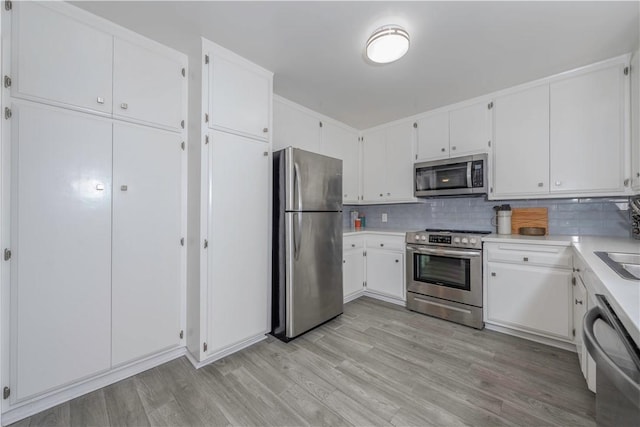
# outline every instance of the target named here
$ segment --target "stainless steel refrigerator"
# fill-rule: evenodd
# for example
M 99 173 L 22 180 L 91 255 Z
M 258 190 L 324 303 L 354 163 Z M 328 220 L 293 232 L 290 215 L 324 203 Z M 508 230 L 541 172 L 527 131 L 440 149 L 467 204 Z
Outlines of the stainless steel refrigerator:
M 294 148 L 289 147 L 274 153 L 273 230 L 272 311 L 272 334 L 286 342 L 341 314 L 343 310 L 342 247 L 342 160 Z

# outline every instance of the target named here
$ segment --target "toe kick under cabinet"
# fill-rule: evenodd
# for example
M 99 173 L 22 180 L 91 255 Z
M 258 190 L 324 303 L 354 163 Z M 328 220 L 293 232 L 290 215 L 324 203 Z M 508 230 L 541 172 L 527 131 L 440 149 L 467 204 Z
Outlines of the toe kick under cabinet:
M 486 323 L 558 341 L 573 342 L 572 272 L 572 248 L 567 246 L 509 243 L 484 243 L 485 276 L 484 287 L 484 315 Z

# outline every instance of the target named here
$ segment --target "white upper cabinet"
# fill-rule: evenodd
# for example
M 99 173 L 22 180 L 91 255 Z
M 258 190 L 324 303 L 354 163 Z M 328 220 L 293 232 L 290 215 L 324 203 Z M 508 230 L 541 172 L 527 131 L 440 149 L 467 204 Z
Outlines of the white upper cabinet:
M 154 125 L 159 125 L 179 130 L 182 126 L 182 121 L 187 119 L 183 116 L 184 91 L 184 82 L 186 78 L 182 73 L 186 66 L 179 60 L 153 50 L 148 49 L 116 37 L 114 41 L 113 92 L 113 109 L 114 117 L 137 120 Z
M 483 101 L 461 108 L 449 111 L 449 133 L 450 157 L 454 157 L 484 152 L 488 151 L 491 129 L 491 108 L 488 102 Z
M 358 203 L 360 193 L 359 164 L 359 152 L 358 135 L 356 131 L 342 127 L 336 125 L 328 122 L 322 122 L 322 153 L 328 156 L 343 160 L 343 203 Z
M 442 112 L 436 114 L 430 115 L 417 120 L 416 124 L 417 128 L 417 159 L 422 160 L 428 159 L 432 160 L 449 157 L 449 112 Z
M 273 108 L 273 150 L 276 151 L 290 146 L 313 152 L 320 153 L 321 135 L 320 121 L 318 117 L 300 109 L 292 106 L 278 99 L 274 99 Z
M 31 2 L 13 2 L 12 19 L 12 96 L 44 102 L 56 105 L 110 114 L 112 105 L 112 72 L 113 40 L 112 36 L 59 11 L 55 1 L 51 4 Z
M 518 92 L 498 97 L 494 100 L 493 173 L 492 197 L 531 196 L 548 193 L 549 189 L 549 85 L 545 84 Z
M 413 136 L 413 122 L 405 122 L 388 126 L 371 131 L 366 131 L 363 135 L 362 154 L 363 162 L 363 200 L 372 203 L 403 201 L 413 201 L 413 147 L 414 143 Z
M 179 134 L 149 127 L 130 124 L 115 123 L 113 133 L 113 186 L 112 315 L 112 362 L 114 366 L 162 351 L 179 345 L 181 284 L 180 280 L 181 196 L 181 163 L 183 152 L 180 147 L 181 139 Z
M 550 87 L 550 187 L 551 193 L 595 193 L 612 194 L 624 192 L 624 111 L 625 65 L 620 62 L 614 65 L 602 68 L 552 83 Z
M 208 122 L 210 127 L 250 137 L 268 141 L 270 129 L 269 130 L 272 78 L 271 73 L 260 69 L 253 64 L 245 63 L 244 60 L 232 54 L 221 54 L 209 52 L 209 103 Z

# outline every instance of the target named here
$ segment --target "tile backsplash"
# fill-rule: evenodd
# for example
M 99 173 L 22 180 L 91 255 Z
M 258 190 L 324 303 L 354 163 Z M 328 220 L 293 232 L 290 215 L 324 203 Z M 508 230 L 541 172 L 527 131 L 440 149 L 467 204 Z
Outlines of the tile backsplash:
M 343 224 L 345 229 L 352 228 L 350 220 L 350 212 L 355 210 L 366 216 L 366 228 L 398 230 L 415 230 L 431 228 L 495 231 L 495 227 L 490 223 L 495 214 L 492 206 L 509 203 L 512 208 L 525 207 L 548 207 L 549 234 L 564 235 L 599 235 L 621 237 L 630 237 L 631 223 L 628 198 L 604 198 L 489 201 L 482 197 L 424 199 L 416 203 L 406 204 L 374 205 L 344 205 Z M 387 213 L 388 219 L 387 223 L 382 222 L 382 213 Z

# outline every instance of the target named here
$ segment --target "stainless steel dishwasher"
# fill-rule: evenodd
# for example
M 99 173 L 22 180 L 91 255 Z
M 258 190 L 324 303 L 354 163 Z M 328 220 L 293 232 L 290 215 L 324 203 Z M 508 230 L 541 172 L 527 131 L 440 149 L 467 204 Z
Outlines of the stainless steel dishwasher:
M 629 335 L 606 299 L 603 295 L 596 295 L 597 303 L 585 316 L 583 329 L 584 341 L 588 351 L 596 363 L 596 420 L 598 426 L 637 426 L 640 419 L 640 351 Z

